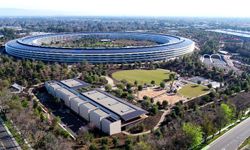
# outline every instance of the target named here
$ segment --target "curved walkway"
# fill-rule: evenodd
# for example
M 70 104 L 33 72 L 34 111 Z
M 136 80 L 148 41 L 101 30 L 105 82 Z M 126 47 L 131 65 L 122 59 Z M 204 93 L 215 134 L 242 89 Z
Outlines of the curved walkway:
M 112 78 L 108 76 L 102 76 L 109 82 L 107 83 L 113 87 L 115 86 L 114 82 Z

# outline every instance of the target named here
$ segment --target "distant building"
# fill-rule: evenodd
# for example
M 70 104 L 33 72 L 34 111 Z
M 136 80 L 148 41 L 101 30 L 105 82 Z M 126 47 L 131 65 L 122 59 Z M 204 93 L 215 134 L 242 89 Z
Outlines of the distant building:
M 101 42 L 111 42 L 113 40 L 109 39 L 101 39 Z
M 219 88 L 221 85 L 221 83 L 213 81 L 208 84 L 211 84 L 213 88 Z
M 207 86 L 210 84 L 212 85 L 212 88 L 218 88 L 222 85 L 220 84 L 222 83 L 218 82 L 208 79 L 198 76 L 194 76 L 196 77 L 189 78 L 188 81 L 192 82 L 197 84 L 199 81 L 202 85 Z
M 74 79 L 70 79 L 68 80 L 64 80 L 59 82 L 55 81 L 49 81 L 44 84 L 49 94 L 53 95 L 55 97 L 60 98 L 64 102 L 66 106 L 86 120 L 89 121 L 102 131 L 110 135 L 120 133 L 122 129 L 129 125 L 140 121 L 146 117 L 147 111 L 144 110 L 125 101 L 114 96 L 110 94 L 97 89 L 81 93 L 77 92 L 74 88 L 81 86 L 85 86 L 83 81 L 78 80 Z
M 220 50 L 219 53 L 223 55 L 227 55 L 229 53 L 226 51 Z
M 15 83 L 12 85 L 11 85 L 10 89 L 11 87 L 11 92 L 14 93 L 20 93 L 26 88 L 16 83 Z
M 87 61 L 94 64 L 105 63 L 115 64 L 128 63 L 143 62 L 160 61 L 164 61 L 185 55 L 193 52 L 195 47 L 195 43 L 191 40 L 186 38 L 168 35 L 147 33 L 131 32 L 107 32 L 102 33 L 98 32 L 99 33 L 64 33 L 40 35 L 34 36 L 30 36 L 9 41 L 5 45 L 6 52 L 10 55 L 20 58 L 27 59 L 32 59 L 51 62 L 75 63 L 80 62 Z M 107 41 L 109 39 L 113 40 L 120 39 L 126 39 L 141 40 L 152 41 L 158 43 L 154 45 L 146 46 L 141 45 L 137 46 L 113 47 L 81 47 L 77 48 L 71 47 L 55 47 L 50 43 L 56 42 L 80 39 L 90 39 L 91 37 L 100 38 Z

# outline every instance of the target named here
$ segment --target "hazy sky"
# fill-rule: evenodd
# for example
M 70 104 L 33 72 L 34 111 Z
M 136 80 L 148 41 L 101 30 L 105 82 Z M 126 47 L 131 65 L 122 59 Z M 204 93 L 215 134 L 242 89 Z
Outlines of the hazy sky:
M 0 8 L 16 8 L 29 9 L 50 10 L 67 13 L 71 15 L 78 15 L 117 16 L 181 16 L 206 16 L 233 17 L 250 17 L 250 0 L 0 0 Z

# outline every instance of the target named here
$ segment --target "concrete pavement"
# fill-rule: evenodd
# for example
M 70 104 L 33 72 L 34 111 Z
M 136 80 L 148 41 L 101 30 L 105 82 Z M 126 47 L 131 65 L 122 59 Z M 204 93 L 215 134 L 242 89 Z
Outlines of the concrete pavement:
M 250 136 L 250 118 L 249 118 L 245 120 L 231 129 L 220 137 L 214 141 L 206 147 L 203 149 L 212 150 L 237 150 L 239 146 L 243 143 L 246 138 Z

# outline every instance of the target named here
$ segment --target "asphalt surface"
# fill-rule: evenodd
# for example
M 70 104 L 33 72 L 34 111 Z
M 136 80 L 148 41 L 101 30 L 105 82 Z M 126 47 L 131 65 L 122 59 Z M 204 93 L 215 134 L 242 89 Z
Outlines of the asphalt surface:
M 248 118 L 233 128 L 217 139 L 206 147 L 206 149 L 211 150 L 237 150 L 239 146 L 243 143 L 246 138 L 250 136 L 250 118 Z
M 2 123 L 0 119 L 0 150 L 20 150 L 20 148 L 17 144 L 14 138 L 10 137 L 12 136 L 10 135 L 9 134 Z

